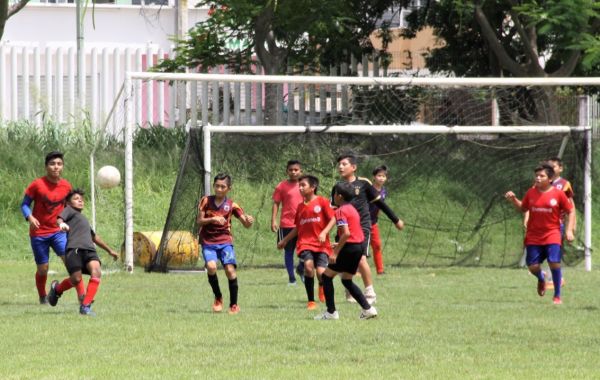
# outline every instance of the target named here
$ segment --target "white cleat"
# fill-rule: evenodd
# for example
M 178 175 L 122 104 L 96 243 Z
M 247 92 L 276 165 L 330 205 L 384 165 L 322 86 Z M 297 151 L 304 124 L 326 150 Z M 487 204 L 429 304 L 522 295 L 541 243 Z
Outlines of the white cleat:
M 368 309 L 363 309 L 360 314 L 359 319 L 364 320 L 371 319 L 377 317 L 378 314 L 376 309 L 374 308 L 376 307 L 371 307 Z
M 339 319 L 339 315 L 337 311 L 332 312 L 334 313 L 329 313 L 326 309 L 322 314 L 319 315 L 314 318 L 316 320 L 337 320 Z

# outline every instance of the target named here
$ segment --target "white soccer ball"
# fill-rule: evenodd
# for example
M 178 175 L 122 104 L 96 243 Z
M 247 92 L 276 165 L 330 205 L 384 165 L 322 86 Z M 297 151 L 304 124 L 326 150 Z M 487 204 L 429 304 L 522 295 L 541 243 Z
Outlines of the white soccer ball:
M 121 178 L 120 172 L 116 167 L 108 165 L 109 166 L 104 166 L 98 170 L 96 178 L 96 182 L 100 188 L 107 189 L 113 188 L 119 185 Z

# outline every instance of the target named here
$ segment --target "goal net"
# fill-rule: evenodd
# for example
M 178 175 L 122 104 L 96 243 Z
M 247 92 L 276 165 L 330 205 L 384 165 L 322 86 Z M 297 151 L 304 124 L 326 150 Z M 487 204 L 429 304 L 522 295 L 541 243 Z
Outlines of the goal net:
M 173 87 L 184 82 L 191 96 L 180 124 L 188 125 L 189 132 L 158 249 L 146 269 L 157 270 L 202 268 L 203 263 L 197 243 L 198 226 L 196 222 L 199 198 L 211 192 L 212 177 L 224 171 L 233 177 L 233 186 L 229 196 L 257 220 L 249 230 L 233 219 L 232 230 L 238 265 L 265 267 L 283 266 L 282 252 L 276 249 L 276 234 L 271 231 L 272 192 L 276 185 L 285 178 L 285 162 L 294 159 L 301 161 L 304 173 L 320 178 L 319 194 L 329 197 L 332 187 L 339 178 L 335 160 L 340 154 L 349 152 L 359 157 L 357 176 L 372 179 L 372 169 L 380 165 L 388 166 L 387 202 L 405 223 L 404 231 L 398 231 L 383 214 L 379 219 L 385 266 L 448 266 L 453 265 L 507 267 L 518 266 L 523 252 L 523 217 L 504 198 L 504 193 L 512 189 L 520 198 L 533 184 L 533 168 L 550 157 L 562 157 L 564 170 L 562 175 L 573 184 L 578 221 L 576 242 L 564 246 L 565 264 L 577 264 L 584 259 L 591 243 L 585 235 L 589 195 L 590 145 L 588 121 L 584 118 L 585 103 L 572 85 L 519 85 L 513 82 L 461 84 L 459 79 L 428 78 L 429 82 L 396 78 L 346 78 L 191 75 L 187 77 L 168 74 L 139 74 L 138 81 L 170 80 Z M 181 243 L 189 248 L 177 248 Z

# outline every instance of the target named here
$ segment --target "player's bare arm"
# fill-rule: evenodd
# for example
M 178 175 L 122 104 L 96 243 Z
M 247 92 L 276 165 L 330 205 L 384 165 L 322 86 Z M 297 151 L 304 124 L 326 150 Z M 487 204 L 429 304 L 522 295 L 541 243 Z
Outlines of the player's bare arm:
M 573 207 L 570 212 L 567 215 L 567 220 L 568 218 L 567 225 L 565 231 L 565 237 L 568 242 L 571 242 L 575 240 L 574 231 L 575 231 L 576 219 L 576 211 Z
M 115 251 L 102 240 L 100 236 L 96 234 L 96 235 L 93 236 L 93 242 L 97 245 L 99 246 L 103 249 L 115 260 L 117 260 L 119 256 L 119 254 Z
M 505 198 L 511 203 L 520 211 L 522 211 L 521 206 L 522 206 L 522 202 L 516 196 L 513 191 L 507 191 L 509 192 L 505 193 Z
M 61 218 L 57 218 L 57 223 L 61 231 L 66 232 L 70 231 L 69 230 L 69 227 L 67 223 Z
M 318 241 L 323 244 L 324 243 L 326 242 L 327 237 L 329 234 L 329 233 L 335 224 L 336 222 L 335 218 L 332 218 L 327 225 L 321 232 L 318 237 Z
M 276 232 L 278 230 L 277 217 L 279 209 L 279 203 L 274 202 L 272 207 L 271 224 L 271 230 L 272 232 Z
M 243 214 L 239 219 L 242 224 L 245 228 L 250 228 L 254 222 L 254 218 L 250 215 L 246 214 Z
M 216 224 L 223 225 L 226 223 L 226 219 L 222 216 L 218 216 L 208 217 L 206 216 L 206 212 L 202 211 L 200 211 L 197 219 L 197 223 L 201 226 L 207 225 L 210 224 Z
M 350 231 L 347 225 L 343 225 L 345 226 L 340 226 L 338 230 L 339 236 L 338 242 L 337 243 L 333 250 L 333 254 L 329 257 L 329 262 L 331 263 L 335 263 L 340 252 L 343 247 L 350 236 Z

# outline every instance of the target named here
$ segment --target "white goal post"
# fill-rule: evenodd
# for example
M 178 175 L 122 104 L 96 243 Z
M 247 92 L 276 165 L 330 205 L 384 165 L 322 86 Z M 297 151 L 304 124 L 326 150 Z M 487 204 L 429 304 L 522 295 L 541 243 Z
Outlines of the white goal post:
M 351 77 L 252 75 L 165 73 L 127 72 L 124 85 L 125 93 L 125 171 L 124 175 L 125 195 L 125 264 L 128 271 L 134 270 L 133 236 L 133 201 L 133 140 L 135 125 L 132 97 L 134 90 L 134 81 L 186 81 L 209 82 L 287 84 L 292 82 L 299 84 L 344 85 L 361 85 L 372 86 L 391 85 L 450 87 L 476 87 L 495 86 L 499 87 L 522 86 L 600 86 L 600 77 L 594 78 L 460 78 L 438 77 Z M 590 110 L 589 97 L 582 96 L 579 100 L 579 118 L 577 126 L 548 125 L 544 126 L 508 126 L 486 125 L 476 126 L 416 125 L 353 125 L 331 126 L 292 126 L 288 125 L 266 126 L 241 125 L 233 126 L 215 126 L 208 124 L 203 125 L 204 141 L 204 165 L 207 172 L 211 172 L 211 133 L 304 133 L 308 131 L 331 133 L 377 134 L 465 134 L 512 133 L 568 134 L 575 131 L 584 132 L 587 144 L 584 168 L 584 244 L 585 268 L 590 272 L 592 264 L 591 252 L 592 242 L 592 187 L 591 174 L 592 152 L 592 130 L 590 120 Z M 206 176 L 205 181 L 205 188 L 210 189 L 211 179 Z

